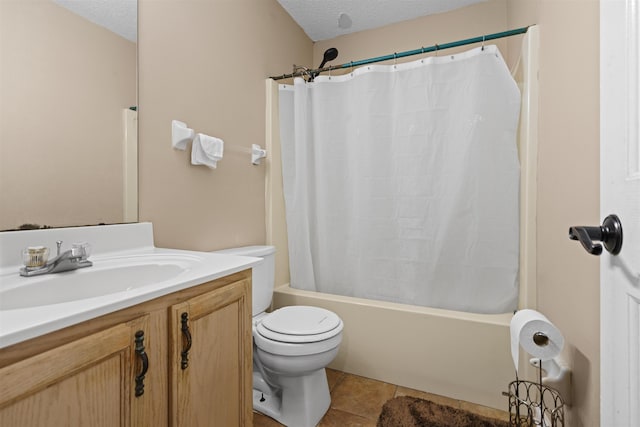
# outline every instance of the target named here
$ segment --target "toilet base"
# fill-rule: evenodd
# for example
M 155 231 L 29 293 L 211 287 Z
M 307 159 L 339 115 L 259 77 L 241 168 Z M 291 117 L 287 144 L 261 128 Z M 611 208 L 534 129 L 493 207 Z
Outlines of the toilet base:
M 281 387 L 272 393 L 264 393 L 258 390 L 253 389 L 253 409 L 276 420 L 282 424 L 292 427 L 312 427 L 318 424 L 328 409 L 331 401 L 325 370 L 324 368 L 306 375 L 289 377 L 282 376 L 277 379 Z
M 253 389 L 253 409 L 258 412 L 262 414 L 266 415 L 274 419 L 279 420 L 281 413 L 281 397 L 275 395 L 271 395 L 255 389 Z

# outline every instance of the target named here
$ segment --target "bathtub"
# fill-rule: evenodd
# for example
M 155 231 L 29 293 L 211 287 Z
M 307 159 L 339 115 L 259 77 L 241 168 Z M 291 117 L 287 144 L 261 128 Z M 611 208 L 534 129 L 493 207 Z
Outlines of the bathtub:
M 341 371 L 436 394 L 508 411 L 508 399 L 501 394 L 516 377 L 509 347 L 509 323 L 513 314 L 475 314 L 304 291 L 285 285 L 274 289 L 274 308 L 292 305 L 310 305 L 326 308 L 338 314 L 344 321 L 343 340 L 337 357 L 329 367 Z

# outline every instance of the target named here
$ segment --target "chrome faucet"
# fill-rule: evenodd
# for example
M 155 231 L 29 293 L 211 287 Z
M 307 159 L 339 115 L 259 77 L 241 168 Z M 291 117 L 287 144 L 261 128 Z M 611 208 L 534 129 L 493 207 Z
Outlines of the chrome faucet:
M 71 249 L 61 252 L 62 241 L 56 241 L 57 251 L 56 256 L 42 265 L 33 267 L 25 266 L 20 269 L 20 275 L 27 277 L 45 274 L 50 274 L 73 270 L 92 266 L 94 264 L 88 258 L 90 250 L 90 246 L 85 243 L 77 244 L 73 244 Z

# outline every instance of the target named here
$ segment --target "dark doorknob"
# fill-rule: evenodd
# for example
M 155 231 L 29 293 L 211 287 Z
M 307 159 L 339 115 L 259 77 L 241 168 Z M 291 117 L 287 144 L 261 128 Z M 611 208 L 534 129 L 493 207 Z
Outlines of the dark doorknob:
M 587 252 L 594 255 L 600 255 L 602 252 L 602 245 L 594 242 L 599 241 L 603 243 L 606 250 L 613 255 L 617 255 L 621 250 L 623 238 L 622 226 L 620 220 L 616 215 L 612 214 L 605 218 L 601 226 L 572 226 L 569 230 L 569 238 L 573 240 L 579 240 Z

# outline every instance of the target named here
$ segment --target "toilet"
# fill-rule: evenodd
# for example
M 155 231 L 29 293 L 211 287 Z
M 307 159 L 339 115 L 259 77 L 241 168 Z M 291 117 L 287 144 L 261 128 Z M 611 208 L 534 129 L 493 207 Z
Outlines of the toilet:
M 323 308 L 307 306 L 289 306 L 267 313 L 272 301 L 275 267 L 275 248 L 271 246 L 251 246 L 224 250 L 218 253 L 264 258 L 264 262 L 253 268 L 252 279 L 253 353 L 253 409 L 287 426 L 300 427 L 317 425 L 330 406 L 330 397 L 325 368 L 336 357 L 342 338 L 343 322 L 336 314 Z

